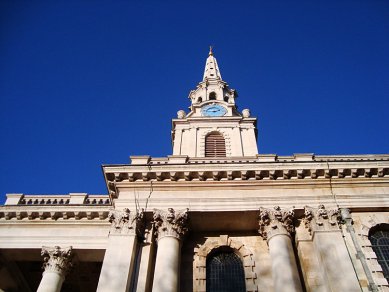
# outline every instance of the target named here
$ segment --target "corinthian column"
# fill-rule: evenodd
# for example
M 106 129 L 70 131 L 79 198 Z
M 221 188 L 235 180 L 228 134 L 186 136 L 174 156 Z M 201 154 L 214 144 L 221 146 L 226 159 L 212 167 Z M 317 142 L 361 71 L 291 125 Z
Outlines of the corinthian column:
M 338 222 L 340 219 L 340 213 L 338 209 L 331 209 L 327 210 L 322 204 L 317 207 L 319 208 L 305 207 L 304 222 L 313 239 L 314 249 L 321 264 L 321 270 L 322 276 L 325 280 L 325 284 L 328 291 L 362 291 L 359 282 L 355 273 L 353 265 L 339 227 Z
M 65 248 L 63 249 L 58 246 L 53 247 L 43 247 L 41 253 L 42 256 L 44 256 L 44 262 L 43 266 L 44 270 L 42 279 L 38 288 L 36 292 L 58 292 L 60 291 L 66 275 L 69 270 L 72 266 L 71 262 L 72 256 L 72 247 Z
M 105 254 L 102 269 L 100 275 L 97 291 L 101 292 L 124 291 L 129 291 L 131 282 L 132 274 L 134 269 L 137 246 L 137 235 L 142 236 L 144 224 L 143 223 L 143 210 L 140 212 L 132 212 L 126 208 L 123 211 L 111 210 L 108 216 L 111 226 L 108 242 L 108 245 Z
M 293 219 L 294 219 L 294 210 L 282 210 L 278 205 L 272 209 L 260 208 L 259 223 L 259 233 L 267 241 L 272 264 L 272 274 L 275 292 L 289 292 L 302 291 L 302 289 L 296 262 L 290 234 L 294 231 Z
M 176 211 L 170 207 L 167 211 L 161 210 L 154 210 L 153 223 L 157 238 L 158 247 L 155 268 L 153 287 L 152 292 L 174 292 L 178 291 L 179 268 L 180 258 L 181 239 L 187 231 L 188 209 L 182 211 L 174 212 Z

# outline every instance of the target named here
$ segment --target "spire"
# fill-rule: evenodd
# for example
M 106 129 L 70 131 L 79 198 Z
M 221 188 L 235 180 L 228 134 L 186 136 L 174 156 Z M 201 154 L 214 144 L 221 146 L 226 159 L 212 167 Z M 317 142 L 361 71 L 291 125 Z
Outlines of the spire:
M 206 61 L 206 64 L 204 72 L 203 80 L 210 79 L 222 79 L 221 75 L 216 59 L 213 55 L 213 50 L 212 52 L 213 47 L 211 45 L 210 48 L 209 55 Z

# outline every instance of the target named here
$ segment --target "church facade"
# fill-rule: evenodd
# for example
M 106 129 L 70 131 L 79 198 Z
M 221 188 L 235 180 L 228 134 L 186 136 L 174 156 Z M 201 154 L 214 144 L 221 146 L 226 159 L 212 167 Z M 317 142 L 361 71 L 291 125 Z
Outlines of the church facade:
M 105 195 L 91 195 L 83 193 L 73 193 L 66 195 L 39 195 L 7 194 L 6 204 L 0 207 L 0 291 L 97 291 L 101 292 L 122 291 L 157 292 L 200 291 L 276 291 L 389 291 L 389 155 L 317 155 L 305 153 L 282 156 L 271 154 L 258 154 L 256 119 L 247 108 L 239 112 L 236 105 L 238 94 L 223 80 L 215 57 L 211 50 L 206 61 L 203 79 L 189 94 L 190 112 L 180 110 L 172 121 L 173 154 L 166 157 L 132 156 L 129 164 L 103 165 L 104 177 L 109 193 Z

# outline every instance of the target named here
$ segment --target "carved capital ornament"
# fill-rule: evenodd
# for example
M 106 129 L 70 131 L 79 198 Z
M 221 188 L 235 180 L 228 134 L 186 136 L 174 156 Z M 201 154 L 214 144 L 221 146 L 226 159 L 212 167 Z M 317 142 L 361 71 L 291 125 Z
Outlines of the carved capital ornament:
M 43 265 L 44 273 L 49 272 L 54 272 L 59 274 L 63 277 L 69 272 L 72 267 L 72 263 L 71 262 L 73 255 L 72 251 L 72 247 L 62 248 L 58 246 L 53 247 L 42 247 L 41 256 L 45 257 Z
M 282 209 L 278 206 L 276 206 L 272 209 L 260 208 L 259 221 L 259 228 L 258 232 L 265 240 L 269 240 L 272 237 L 279 234 L 289 235 L 294 232 L 294 223 L 293 225 L 294 217 L 294 213 L 293 209 L 287 209 L 289 210 Z
M 153 218 L 153 224 L 156 234 L 158 240 L 164 237 L 169 236 L 175 237 L 178 239 L 180 239 L 187 233 L 188 229 L 187 225 L 188 221 L 188 209 L 176 211 L 172 208 L 168 208 L 167 212 L 164 210 L 154 209 Z
M 320 204 L 318 208 L 314 208 L 307 206 L 304 207 L 304 217 L 303 221 L 306 227 L 311 234 L 316 231 L 322 231 L 335 230 L 339 229 L 338 226 L 338 222 L 340 221 L 341 215 L 339 209 L 333 209 L 327 210 L 324 205 Z
M 144 222 L 143 217 L 144 219 L 144 213 L 143 209 L 139 212 L 132 212 L 126 207 L 123 211 L 119 211 L 114 209 L 110 210 L 108 217 L 110 223 L 111 221 L 111 227 L 110 234 L 121 235 L 137 235 L 141 237 L 143 236 Z

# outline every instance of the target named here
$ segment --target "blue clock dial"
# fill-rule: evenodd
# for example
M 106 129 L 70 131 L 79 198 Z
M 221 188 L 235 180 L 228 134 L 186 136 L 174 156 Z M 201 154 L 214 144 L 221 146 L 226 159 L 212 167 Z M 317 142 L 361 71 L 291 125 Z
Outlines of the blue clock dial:
M 215 104 L 211 104 L 213 105 L 208 105 L 203 107 L 201 111 L 203 116 L 216 117 L 224 116 L 227 112 L 227 111 L 223 106 Z

